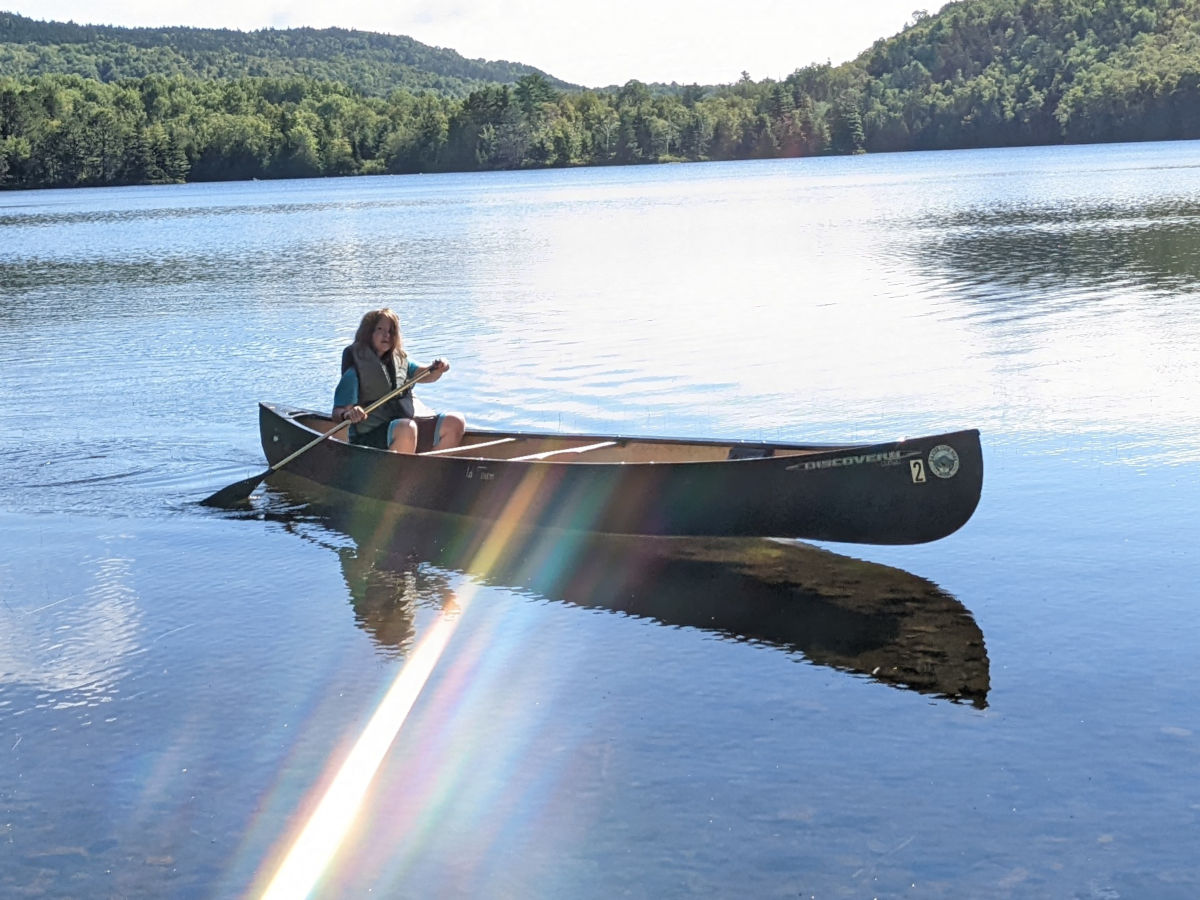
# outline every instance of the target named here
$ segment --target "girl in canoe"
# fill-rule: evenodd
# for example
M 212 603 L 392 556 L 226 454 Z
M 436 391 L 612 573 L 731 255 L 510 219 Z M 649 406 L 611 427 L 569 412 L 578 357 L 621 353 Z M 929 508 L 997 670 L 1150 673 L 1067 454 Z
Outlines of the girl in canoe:
M 352 423 L 349 438 L 352 443 L 404 453 L 459 446 L 465 431 L 465 418 L 459 413 L 418 415 L 411 389 L 383 404 L 368 415 L 364 408 L 415 376 L 423 367 L 409 359 L 403 348 L 399 319 L 394 311 L 386 308 L 365 313 L 359 325 L 353 343 L 344 349 L 341 362 L 342 376 L 335 390 L 333 416 L 335 421 L 348 420 Z M 436 381 L 451 367 L 445 359 L 437 358 L 428 368 L 428 373 L 420 380 L 425 383 Z

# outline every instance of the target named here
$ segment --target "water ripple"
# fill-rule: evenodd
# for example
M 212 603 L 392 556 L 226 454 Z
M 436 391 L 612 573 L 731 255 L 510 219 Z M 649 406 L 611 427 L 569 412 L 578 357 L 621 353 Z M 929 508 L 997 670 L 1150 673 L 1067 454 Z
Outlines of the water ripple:
M 125 658 L 138 651 L 141 631 L 141 615 L 133 579 L 132 559 L 121 554 L 83 559 L 81 570 L 71 574 L 72 581 L 83 579 L 88 583 L 63 596 L 34 598 L 23 595 L 12 584 L 4 587 L 5 640 L 0 643 L 0 683 L 16 684 L 40 690 L 38 705 L 58 709 L 98 705 L 111 699 L 128 670 Z M 48 559 L 42 565 L 54 564 Z

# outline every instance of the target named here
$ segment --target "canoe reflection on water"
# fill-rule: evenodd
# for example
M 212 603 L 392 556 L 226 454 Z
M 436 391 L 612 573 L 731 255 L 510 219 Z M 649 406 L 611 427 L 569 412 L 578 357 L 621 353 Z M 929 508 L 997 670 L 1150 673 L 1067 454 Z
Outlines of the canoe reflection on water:
M 655 620 L 669 626 L 698 628 L 732 640 L 751 642 L 801 655 L 812 663 L 867 676 L 879 682 L 985 708 L 989 686 L 989 663 L 982 633 L 968 610 L 952 596 L 928 581 L 898 569 L 844 556 L 798 542 L 753 538 L 646 538 L 544 530 L 507 531 L 496 541 L 499 526 L 363 500 L 281 473 L 272 477 L 266 500 L 270 516 L 278 515 L 299 532 L 306 521 L 350 538 L 354 546 L 338 549 L 358 622 L 385 647 L 403 647 L 412 638 L 415 606 L 453 604 L 451 581 L 456 573 L 468 574 L 484 583 L 532 593 L 549 600 Z

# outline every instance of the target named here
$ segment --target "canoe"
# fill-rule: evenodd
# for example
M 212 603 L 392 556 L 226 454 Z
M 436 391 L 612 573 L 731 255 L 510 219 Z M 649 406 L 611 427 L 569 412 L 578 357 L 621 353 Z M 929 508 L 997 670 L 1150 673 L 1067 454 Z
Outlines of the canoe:
M 969 520 L 980 499 L 984 463 L 977 429 L 874 444 L 803 444 L 486 430 L 470 430 L 461 447 L 406 455 L 348 444 L 341 433 L 312 447 L 287 465 L 288 472 L 351 494 L 420 509 L 504 522 L 511 526 L 554 528 L 615 534 L 678 536 L 764 536 L 851 543 L 910 544 L 933 541 L 953 533 Z M 328 414 L 260 402 L 260 434 L 265 455 L 272 466 L 334 426 Z

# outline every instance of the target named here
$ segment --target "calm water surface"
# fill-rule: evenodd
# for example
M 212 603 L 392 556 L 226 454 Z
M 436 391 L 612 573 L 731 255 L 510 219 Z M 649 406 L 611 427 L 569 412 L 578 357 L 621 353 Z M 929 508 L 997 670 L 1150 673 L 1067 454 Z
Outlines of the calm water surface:
M 578 171 L 317 180 L 0 194 L 0 456 L 0 896 L 228 897 L 279 889 L 325 897 L 1194 897 L 1200 894 L 1200 597 L 1200 145 L 1184 143 L 946 153 Z M 288 478 L 273 478 L 245 512 L 210 511 L 194 501 L 264 468 L 255 421 L 258 399 L 328 408 L 341 349 L 366 308 L 396 307 L 414 357 L 449 356 L 454 369 L 422 398 L 487 426 L 794 440 L 882 439 L 969 426 L 982 429 L 987 470 L 981 507 L 964 530 L 931 546 L 888 548 L 750 541 L 635 541 L 490 531 L 338 502 Z M 321 805 L 331 784 L 349 812 Z

